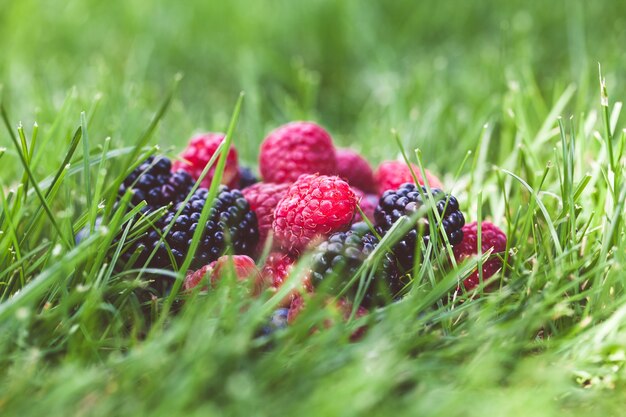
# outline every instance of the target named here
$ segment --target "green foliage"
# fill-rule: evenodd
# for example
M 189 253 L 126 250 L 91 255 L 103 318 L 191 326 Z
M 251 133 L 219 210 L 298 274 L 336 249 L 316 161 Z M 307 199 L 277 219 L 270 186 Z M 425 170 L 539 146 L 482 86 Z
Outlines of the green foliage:
M 509 1 L 461 2 L 287 0 L 210 2 L 70 1 L 0 0 L 0 74 L 3 124 L 0 141 L 0 415 L 319 415 L 578 415 L 619 413 L 626 398 L 625 343 L 626 290 L 621 269 L 626 261 L 623 158 L 625 139 L 619 113 L 626 90 L 620 78 L 624 57 L 626 3 L 616 1 L 572 2 Z M 470 221 L 490 218 L 507 232 L 509 243 L 498 291 L 449 297 L 457 282 L 489 254 L 451 270 L 442 249 L 416 271 L 406 299 L 345 323 L 316 297 L 294 325 L 269 337 L 258 334 L 279 298 L 250 299 L 248 289 L 227 278 L 208 294 L 192 294 L 176 300 L 178 286 L 167 301 L 141 298 L 149 272 L 113 268 L 124 241 L 130 241 L 154 219 L 127 213 L 128 195 L 114 206 L 118 184 L 143 159 L 157 152 L 174 156 L 195 130 L 229 131 L 244 163 L 254 167 L 260 141 L 270 129 L 291 119 L 314 119 L 328 127 L 338 144 L 362 151 L 373 163 L 399 156 L 397 137 L 410 160 L 441 175 Z M 365 323 L 369 330 L 359 342 L 350 343 L 350 334 Z M 92 234 L 76 245 L 74 234 L 86 226 Z M 246 92 L 242 106 L 233 108 L 240 91 Z M 184 270 L 170 275 L 180 283 Z M 105 227 L 94 227 L 100 215 Z M 599 83 L 597 61 L 603 64 Z

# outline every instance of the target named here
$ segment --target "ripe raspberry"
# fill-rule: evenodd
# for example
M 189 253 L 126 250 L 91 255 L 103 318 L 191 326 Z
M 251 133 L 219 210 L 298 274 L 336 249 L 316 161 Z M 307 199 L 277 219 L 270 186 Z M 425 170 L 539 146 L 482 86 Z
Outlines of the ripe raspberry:
M 336 301 L 329 301 L 326 306 L 327 308 L 334 309 L 339 315 L 344 322 L 348 320 L 352 314 L 353 304 L 343 298 Z M 289 307 L 287 314 L 287 320 L 288 324 L 292 324 L 304 309 L 306 305 L 302 297 L 297 297 L 292 302 Z M 359 340 L 364 335 L 367 330 L 367 326 L 361 326 L 350 335 L 350 341 L 354 342 Z M 365 316 L 369 313 L 367 309 L 359 305 L 354 318 L 357 319 Z M 332 319 L 328 319 L 324 321 L 324 327 L 328 329 L 334 324 Z M 314 333 L 319 329 L 313 328 L 311 333 Z
M 371 194 L 366 194 L 358 188 L 352 187 L 351 188 L 357 197 L 357 201 L 359 201 L 359 206 L 365 215 L 370 221 L 370 222 L 374 222 L 374 212 L 378 204 L 379 198 L 377 195 Z M 362 221 L 363 219 L 360 212 L 357 209 L 353 222 L 356 223 Z
M 411 215 L 420 209 L 424 204 L 417 186 L 411 183 L 405 183 L 396 190 L 388 190 L 383 193 L 375 212 L 376 226 L 382 234 L 386 233 L 401 216 Z M 453 196 L 449 196 L 438 189 L 431 189 L 436 204 L 435 208 L 441 217 L 442 224 L 450 244 L 455 245 L 461 242 L 463 238 L 462 228 L 465 223 L 464 216 L 460 210 L 457 199 Z M 428 216 L 424 217 L 418 220 L 415 228 L 410 229 L 394 247 L 393 251 L 402 267 L 406 270 L 410 270 L 414 264 L 415 249 L 420 231 L 418 225 L 424 225 L 423 238 L 427 242 L 430 238 Z M 427 192 L 425 188 L 421 187 L 422 195 Z
M 302 175 L 295 183 L 291 185 L 286 194 L 276 207 L 273 228 L 276 239 L 285 250 L 297 252 L 302 250 L 315 238 L 329 236 L 332 232 L 346 230 L 352 221 L 356 209 L 357 201 L 354 193 L 346 182 L 335 176 L 313 175 Z
M 173 170 L 183 170 L 187 172 L 196 180 L 199 178 L 202 172 L 213 156 L 224 139 L 225 135 L 221 133 L 213 133 L 209 132 L 192 137 L 187 147 L 181 155 L 181 158 L 185 161 L 174 161 Z M 235 148 L 231 146 L 227 155 L 227 159 L 221 182 L 231 188 L 239 188 L 239 172 L 237 154 Z M 209 188 L 217 166 L 216 160 L 201 183 L 202 187 Z
M 496 255 L 505 251 L 507 243 L 507 238 L 504 232 L 495 225 L 489 222 L 482 222 L 481 227 L 481 238 L 482 254 L 493 248 L 492 256 L 487 261 L 482 264 L 482 268 L 483 280 L 486 280 L 495 274 L 502 266 L 502 260 Z M 467 258 L 478 254 L 478 241 L 477 234 L 478 230 L 476 221 L 463 226 L 463 238 L 462 242 L 454 247 L 453 250 L 457 262 L 461 262 Z M 466 290 L 471 290 L 480 284 L 478 271 L 474 271 L 463 283 Z
M 373 171 L 369 163 L 359 154 L 349 149 L 337 149 L 335 153 L 337 164 L 337 175 L 347 181 L 352 186 L 360 189 L 367 193 L 377 193 L 377 185 L 375 180 Z
M 278 252 L 271 252 L 268 256 L 262 269 L 262 273 L 272 284 L 274 288 L 278 289 L 287 278 L 291 269 L 291 268 L 295 261 L 290 255 Z
M 220 278 L 225 274 L 229 274 L 232 267 L 238 280 L 243 281 L 250 279 L 254 280 L 255 294 L 260 293 L 266 284 L 259 270 L 252 259 L 245 255 L 235 255 L 233 256 L 222 256 L 216 260 L 194 272 L 188 273 L 183 284 L 183 290 L 188 291 L 196 287 L 205 277 L 209 277 L 211 284 L 215 285 Z
M 256 248 L 256 252 L 260 253 L 263 249 L 267 238 L 272 229 L 272 224 L 274 220 L 274 211 L 278 203 L 284 196 L 289 188 L 289 184 L 258 183 L 241 190 L 244 196 L 257 217 L 259 230 L 259 242 Z
M 276 292 L 288 278 L 293 266 L 295 259 L 290 255 L 278 252 L 271 252 L 268 256 L 262 270 L 262 274 L 264 278 Z M 292 301 L 302 293 L 307 292 L 311 292 L 312 288 L 309 277 L 305 276 L 302 283 L 302 288 L 296 288 L 289 292 L 282 301 L 278 305 L 288 307 Z
M 291 302 L 289 306 L 288 313 L 288 324 L 292 324 L 300 313 L 304 308 L 304 299 L 300 296 L 296 296 Z
M 264 181 L 278 183 L 290 183 L 296 180 L 302 174 L 315 174 L 313 173 L 332 175 L 336 170 L 336 164 L 335 153 L 331 137 L 321 126 L 311 122 L 293 122 L 282 126 L 273 131 L 266 137 L 261 145 L 259 157 L 259 168 Z
M 344 299 L 340 299 L 337 303 L 337 306 L 343 314 L 344 321 L 349 320 L 353 309 L 353 305 L 348 301 Z M 367 330 L 367 326 L 361 326 L 353 332 L 350 336 L 350 341 L 355 342 L 359 340 L 363 337 Z M 370 312 L 362 306 L 359 306 L 355 314 L 354 318 L 356 319 L 364 317 Z
M 405 183 L 413 183 L 414 181 L 413 177 L 409 168 L 404 162 L 396 161 L 386 161 L 381 163 L 375 173 L 375 178 L 378 185 L 378 192 L 380 196 L 387 190 L 395 190 Z M 427 180 L 431 188 L 445 189 L 443 185 L 439 179 L 427 170 L 425 170 Z M 420 169 L 414 164 L 411 165 L 420 185 L 424 185 L 424 180 L 421 176 Z

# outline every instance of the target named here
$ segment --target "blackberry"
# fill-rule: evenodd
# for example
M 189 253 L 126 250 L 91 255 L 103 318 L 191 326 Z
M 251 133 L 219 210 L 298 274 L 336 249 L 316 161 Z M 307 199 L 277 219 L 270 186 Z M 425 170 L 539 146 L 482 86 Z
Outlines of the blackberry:
M 395 190 L 388 190 L 384 192 L 374 213 L 377 229 L 381 235 L 387 232 L 398 219 L 403 216 L 409 216 L 424 206 L 422 195 L 426 196 L 427 190 L 421 186 L 421 195 L 417 185 L 410 183 L 405 183 Z M 451 245 L 455 245 L 461 242 L 463 238 L 462 228 L 465 223 L 464 217 L 459 208 L 458 200 L 453 196 L 449 195 L 438 189 L 432 189 L 432 194 L 436 203 L 435 207 L 441 218 L 441 222 Z M 425 242 L 429 241 L 430 237 L 427 216 L 418 220 L 418 225 L 424 226 L 421 232 L 418 227 L 413 228 L 394 246 L 393 251 L 403 269 L 408 270 L 413 267 L 417 237 L 420 232 Z
M 251 255 L 259 239 L 259 235 L 256 216 L 239 190 L 231 190 L 225 186 L 221 186 L 211 208 L 207 222 L 203 226 L 205 230 L 190 268 L 196 269 L 216 260 L 232 247 L 232 254 Z M 156 226 L 158 230 L 150 230 L 128 251 L 127 259 L 137 250 L 141 251 L 138 261 L 142 265 L 146 262 L 153 250 L 158 245 L 155 255 L 148 266 L 159 268 L 172 268 L 171 254 L 177 266 L 181 265 L 186 257 L 206 201 L 208 190 L 200 188 L 192 195 L 187 203 L 179 202 L 175 207 L 171 207 L 157 222 Z M 161 237 L 172 222 L 172 227 L 163 242 L 159 244 Z M 181 214 L 177 218 L 176 213 L 182 208 Z
M 359 231 L 336 232 L 316 248 L 313 254 L 313 263 L 311 275 L 311 282 L 316 287 L 320 285 L 330 277 L 343 282 L 336 281 L 324 283 L 330 291 L 343 290 L 342 284 L 346 284 L 352 279 L 363 262 L 374 250 L 378 243 L 376 236 L 369 232 L 363 233 Z M 403 285 L 400 281 L 398 273 L 395 267 L 395 260 L 391 254 L 386 254 L 381 263 L 374 274 L 374 279 L 370 282 L 361 305 L 368 307 L 375 304 L 381 304 L 391 300 L 402 289 Z M 359 285 L 357 281 L 346 293 L 355 297 Z
M 125 178 L 118 191 L 119 197 L 123 196 L 127 189 L 131 189 L 133 193 L 131 204 L 136 205 L 145 200 L 147 205 L 143 212 L 149 212 L 172 203 L 177 203 L 184 200 L 189 193 L 194 183 L 192 177 L 184 171 L 180 170 L 171 174 L 171 162 L 168 158 L 151 156 L 130 174 Z
M 261 334 L 265 336 L 271 335 L 279 330 L 284 329 L 288 326 L 288 316 L 289 308 L 279 308 L 273 312 L 269 319 L 265 325 L 261 330 Z
M 259 180 L 250 168 L 245 167 L 241 166 L 239 169 L 239 189 L 243 189 L 252 185 L 258 182 Z

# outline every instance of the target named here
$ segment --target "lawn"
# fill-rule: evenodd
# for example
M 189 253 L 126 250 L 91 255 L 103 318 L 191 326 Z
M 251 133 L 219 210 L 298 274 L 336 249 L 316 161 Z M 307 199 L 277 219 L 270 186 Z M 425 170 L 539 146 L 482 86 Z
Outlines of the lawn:
M 626 142 L 620 104 L 626 95 L 626 1 L 445 1 L 270 0 L 190 1 L 0 0 L 0 126 L 0 416 L 223 415 L 331 415 L 484 416 L 621 415 L 626 397 L 626 315 L 625 162 Z M 446 248 L 439 248 L 414 271 L 410 291 L 401 301 L 373 310 L 365 317 L 325 326 L 332 314 L 317 296 L 294 324 L 269 336 L 259 333 L 279 301 L 268 293 L 253 299 L 245 288 L 229 278 L 207 294 L 147 300 L 141 296 L 146 271 L 116 266 L 119 235 L 126 230 L 122 210 L 116 210 L 117 186 L 134 165 L 151 153 L 176 157 L 194 132 L 230 130 L 242 164 L 258 172 L 259 145 L 269 131 L 291 120 L 313 120 L 327 128 L 337 145 L 358 150 L 374 165 L 403 155 L 438 175 L 459 202 L 468 221 L 491 220 L 508 234 L 506 265 L 498 274 L 495 287 L 451 297 L 461 276 L 483 260 L 480 256 L 454 269 L 446 265 Z M 107 224 L 76 245 L 74 235 L 103 215 Z M 359 341 L 350 341 L 351 332 L 365 324 L 368 329 Z

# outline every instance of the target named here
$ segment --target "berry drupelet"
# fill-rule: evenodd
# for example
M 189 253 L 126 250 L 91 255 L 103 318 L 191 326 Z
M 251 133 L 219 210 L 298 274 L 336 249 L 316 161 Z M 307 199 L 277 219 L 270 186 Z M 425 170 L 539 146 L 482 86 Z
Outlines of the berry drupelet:
M 149 212 L 172 203 L 175 204 L 184 200 L 195 183 L 189 174 L 183 171 L 178 171 L 171 174 L 171 162 L 168 158 L 151 156 L 125 178 L 118 191 L 119 198 L 129 189 L 133 192 L 131 203 L 136 205 L 145 200 L 147 205 L 143 212 Z
M 426 199 L 426 188 L 417 186 L 411 183 L 404 183 L 398 189 L 385 191 L 380 199 L 374 214 L 377 229 L 382 234 L 386 233 L 401 216 L 410 216 L 424 206 L 423 195 Z M 456 198 L 438 189 L 432 189 L 432 194 L 435 201 L 435 207 L 439 215 L 448 240 L 451 245 L 459 244 L 463 238 L 462 226 L 466 223 Z M 416 222 L 424 228 L 420 232 L 419 227 L 411 228 L 394 247 L 393 251 L 403 269 L 408 270 L 413 267 L 417 236 L 421 233 L 426 243 L 430 238 L 428 217 L 426 215 Z
M 350 230 L 351 231 L 334 233 L 316 248 L 313 254 L 313 263 L 311 275 L 311 281 L 314 286 L 320 286 L 323 281 L 329 290 L 335 292 L 343 291 L 343 286 L 350 282 L 367 257 L 372 253 L 378 244 L 378 240 L 375 235 L 369 232 L 363 233 L 358 231 Z M 374 273 L 374 279 L 370 282 L 363 299 L 362 304 L 368 306 L 387 303 L 402 289 L 402 287 L 392 254 L 386 254 L 379 266 Z M 356 295 L 359 283 L 355 281 L 347 294 Z M 325 282 L 329 277 L 335 280 L 331 283 Z
M 238 188 L 242 190 L 247 187 L 251 186 L 259 182 L 258 178 L 250 168 L 241 166 L 239 168 L 239 186 Z
M 259 239 L 259 235 L 256 216 L 239 190 L 231 190 L 225 186 L 221 186 L 211 208 L 207 222 L 202 226 L 205 230 L 190 267 L 197 268 L 216 260 L 231 247 L 233 255 L 251 255 Z M 181 265 L 188 253 L 195 231 L 199 225 L 202 210 L 205 206 L 208 190 L 201 188 L 192 195 L 187 203 L 181 202 L 167 212 L 157 223 L 158 230 L 150 230 L 129 252 L 129 254 L 140 248 L 141 254 L 138 260 L 142 263 L 146 262 L 151 252 L 158 246 L 156 253 L 151 261 L 150 266 L 169 269 L 172 265 L 170 254 L 178 267 Z M 164 242 L 159 244 L 160 239 L 171 223 L 171 229 L 165 237 Z M 178 209 L 182 209 L 180 215 L 176 216 Z

